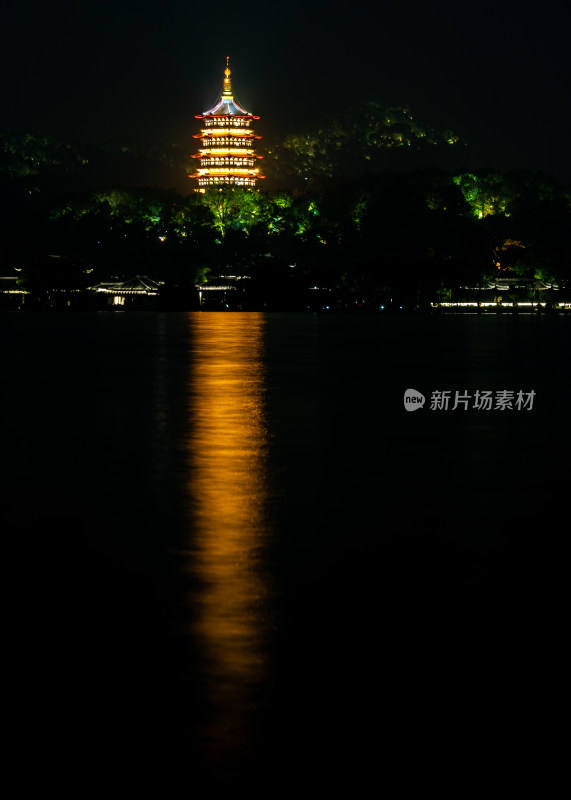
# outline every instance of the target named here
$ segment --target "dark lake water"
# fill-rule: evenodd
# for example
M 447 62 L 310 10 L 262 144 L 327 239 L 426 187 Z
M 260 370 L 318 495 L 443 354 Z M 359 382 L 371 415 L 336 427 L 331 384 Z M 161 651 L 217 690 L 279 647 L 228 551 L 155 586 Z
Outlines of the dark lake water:
M 477 731 L 484 729 L 488 748 L 510 728 L 527 724 L 545 688 L 537 670 L 554 678 L 562 623 L 557 591 L 564 579 L 563 547 L 567 536 L 571 319 L 545 316 L 406 316 L 231 313 L 0 314 L 2 353 L 2 519 L 10 642 L 11 693 L 18 703 L 14 732 L 53 770 L 101 776 L 118 769 L 126 780 L 205 775 L 211 782 L 269 780 L 275 789 L 307 770 L 316 782 L 350 775 L 354 785 L 388 763 L 420 753 L 479 753 Z M 535 392 L 532 410 L 430 410 L 432 391 L 514 391 Z M 404 410 L 403 394 L 409 387 L 424 393 L 426 405 L 412 414 Z

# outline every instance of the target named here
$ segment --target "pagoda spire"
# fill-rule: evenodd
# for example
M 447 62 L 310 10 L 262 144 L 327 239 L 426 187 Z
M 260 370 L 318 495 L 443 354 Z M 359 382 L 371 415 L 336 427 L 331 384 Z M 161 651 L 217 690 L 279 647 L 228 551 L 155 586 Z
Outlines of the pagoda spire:
M 229 55 L 226 58 L 226 68 L 224 72 L 225 76 L 223 86 L 223 96 L 227 97 L 232 98 L 231 81 L 230 79 L 231 71 L 229 68 Z

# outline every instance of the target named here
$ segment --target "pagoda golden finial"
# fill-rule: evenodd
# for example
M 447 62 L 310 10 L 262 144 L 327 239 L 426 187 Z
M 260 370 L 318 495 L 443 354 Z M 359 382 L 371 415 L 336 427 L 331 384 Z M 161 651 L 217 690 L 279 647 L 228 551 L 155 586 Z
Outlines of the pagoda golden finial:
M 224 81 L 224 88 L 223 90 L 224 94 L 231 94 L 231 83 L 230 79 L 231 71 L 229 68 L 229 56 L 226 57 L 227 62 L 225 71 L 224 72 L 225 76 Z

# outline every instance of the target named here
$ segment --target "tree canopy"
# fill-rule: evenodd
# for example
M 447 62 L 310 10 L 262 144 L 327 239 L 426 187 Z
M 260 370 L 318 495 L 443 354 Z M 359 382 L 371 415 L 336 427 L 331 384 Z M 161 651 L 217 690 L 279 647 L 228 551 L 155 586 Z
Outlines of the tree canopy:
M 357 150 L 361 158 L 389 148 L 414 148 L 427 141 L 455 142 L 449 131 L 441 134 L 417 126 L 407 109 L 367 104 L 351 129 L 348 124 L 285 140 L 271 167 L 280 167 L 280 159 L 289 147 L 291 162 L 304 178 L 295 185 L 271 191 L 230 188 L 193 192 L 186 178 L 187 191 L 121 183 L 87 188 L 67 186 L 61 176 L 84 168 L 82 153 L 45 138 L 3 139 L 11 170 L 5 171 L 4 200 L 21 202 L 18 218 L 4 220 L 0 251 L 3 267 L 20 267 L 22 284 L 43 288 L 51 282 L 76 286 L 145 274 L 174 287 L 193 287 L 195 283 L 229 272 L 250 275 L 261 289 L 276 298 L 280 291 L 291 298 L 293 286 L 301 291 L 314 286 L 339 294 L 344 304 L 361 301 L 379 305 L 396 294 L 415 307 L 456 288 L 510 275 L 565 286 L 571 275 L 571 188 L 543 175 L 518 169 L 505 173 L 492 169 L 447 170 L 435 168 L 340 173 L 329 168 Z M 39 159 L 39 168 L 58 177 L 58 192 L 47 192 L 32 171 L 32 158 Z M 18 193 L 22 187 L 37 185 L 39 191 Z

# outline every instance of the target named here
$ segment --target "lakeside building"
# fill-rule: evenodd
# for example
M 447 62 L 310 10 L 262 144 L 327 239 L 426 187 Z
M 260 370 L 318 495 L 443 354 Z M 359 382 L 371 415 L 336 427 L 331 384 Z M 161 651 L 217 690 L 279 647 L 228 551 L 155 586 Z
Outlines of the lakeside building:
M 15 310 L 21 307 L 28 292 L 19 285 L 19 281 L 21 269 L 19 268 L 7 267 L 0 271 L 0 310 Z
M 158 308 L 160 288 L 163 282 L 151 280 L 145 276 L 138 276 L 126 281 L 102 282 L 87 289 L 90 293 L 104 297 L 106 305 L 121 308 L 125 307 L 136 308 Z
M 200 160 L 200 166 L 189 177 L 198 181 L 199 191 L 203 191 L 209 187 L 236 186 L 250 188 L 256 187 L 256 181 L 264 178 L 256 164 L 263 157 L 255 152 L 255 141 L 262 138 L 254 133 L 252 122 L 260 118 L 243 109 L 234 98 L 231 86 L 229 63 L 228 57 L 224 73 L 223 90 L 219 100 L 211 109 L 195 116 L 204 121 L 204 127 L 193 137 L 201 141 L 199 152 L 191 157 Z
M 200 309 L 209 310 L 242 310 L 244 301 L 246 282 L 250 280 L 250 276 L 244 275 L 222 275 L 212 277 L 207 282 L 194 285 L 198 293 L 198 305 Z
M 439 299 L 431 303 L 431 307 L 438 307 L 446 309 L 477 309 L 481 308 L 499 311 L 503 309 L 540 310 L 546 307 L 565 310 L 569 308 L 569 301 L 564 299 L 561 294 L 561 287 L 556 283 L 548 283 L 536 278 L 529 278 L 518 276 L 501 276 L 491 279 L 486 279 L 473 286 L 463 286 L 453 289 L 441 291 Z

